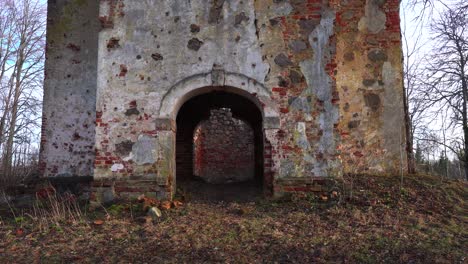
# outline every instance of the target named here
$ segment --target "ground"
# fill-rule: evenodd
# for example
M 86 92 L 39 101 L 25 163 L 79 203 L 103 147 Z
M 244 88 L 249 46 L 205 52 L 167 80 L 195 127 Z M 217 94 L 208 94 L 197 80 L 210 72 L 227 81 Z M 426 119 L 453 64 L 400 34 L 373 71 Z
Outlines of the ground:
M 297 194 L 282 202 L 252 196 L 250 201 L 232 200 L 218 196 L 200 199 L 192 194 L 182 193 L 186 201 L 168 210 L 162 210 L 162 216 L 153 220 L 145 216 L 142 203 L 135 201 L 99 208 L 92 211 L 87 207 L 77 210 L 70 201 L 67 208 L 76 209 L 75 213 L 65 213 L 54 220 L 52 212 L 60 207 L 35 206 L 36 210 L 2 208 L 0 223 L 0 263 L 98 263 L 189 263 L 212 262 L 245 263 L 263 262 L 270 263 L 327 263 L 331 262 L 352 263 L 466 263 L 468 230 L 466 200 L 468 192 L 466 183 L 423 176 L 404 177 L 402 185 L 399 177 L 348 176 L 345 181 L 337 180 L 330 185 L 330 191 L 317 196 Z M 47 217 L 40 217 L 48 213 Z

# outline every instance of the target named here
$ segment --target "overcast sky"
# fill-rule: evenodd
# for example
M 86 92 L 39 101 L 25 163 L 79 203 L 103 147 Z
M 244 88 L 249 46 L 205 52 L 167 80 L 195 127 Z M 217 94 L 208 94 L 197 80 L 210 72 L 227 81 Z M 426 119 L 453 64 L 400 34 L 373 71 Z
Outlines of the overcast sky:
M 419 67 L 424 67 L 424 61 L 430 60 L 431 49 L 434 47 L 434 42 L 431 34 L 430 25 L 433 18 L 438 18 L 445 8 L 444 5 L 453 6 L 456 2 L 460 3 L 460 0 L 434 0 L 436 4 L 431 8 L 426 8 L 424 11 L 422 5 L 414 6 L 408 3 L 413 0 L 402 0 L 400 11 L 402 34 L 406 35 L 406 39 L 410 48 L 414 46 L 418 41 L 418 46 L 422 46 L 421 47 L 412 60 L 419 61 Z M 442 125 L 441 118 L 434 120 L 426 120 L 428 127 L 436 132 L 439 131 L 438 135 L 441 135 L 440 129 L 441 131 Z M 461 129 L 458 128 L 447 131 L 447 138 L 459 138 L 462 136 Z M 453 153 L 448 153 L 449 158 L 454 158 Z M 406 52 L 405 47 L 402 51 Z

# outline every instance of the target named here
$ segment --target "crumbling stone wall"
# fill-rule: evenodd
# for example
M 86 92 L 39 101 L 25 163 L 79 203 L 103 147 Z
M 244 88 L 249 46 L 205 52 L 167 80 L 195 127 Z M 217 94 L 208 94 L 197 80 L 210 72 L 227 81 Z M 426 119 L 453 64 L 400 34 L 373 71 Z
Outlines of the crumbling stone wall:
M 57 0 L 48 2 L 47 45 L 45 71 L 43 116 L 40 159 L 40 169 L 44 177 L 75 177 L 88 178 L 93 175 L 95 155 L 96 90 L 98 57 L 97 53 L 99 28 L 98 17 L 98 1 Z
M 402 59 L 399 12 L 399 1 L 381 0 L 367 0 L 362 2 L 358 1 L 351 1 L 339 9 L 336 15 L 335 29 L 336 33 L 336 57 L 337 63 L 335 76 L 339 95 L 340 121 L 337 127 L 341 138 L 339 148 L 344 172 L 395 173 L 402 169 L 406 168 L 404 147 L 405 137 L 403 115 Z
M 47 172 L 45 176 L 94 174 L 95 182 L 114 180 L 124 182 L 134 181 L 159 196 L 171 197 L 176 187 L 175 176 L 175 121 L 179 107 L 193 96 L 218 89 L 244 96 L 256 104 L 262 112 L 265 174 L 275 195 L 293 191 L 317 191 L 317 181 L 329 176 L 339 176 L 347 172 L 392 173 L 406 166 L 403 151 L 404 135 L 403 131 L 401 45 L 398 0 L 235 0 L 231 1 L 213 0 L 174 1 L 170 0 L 100 0 L 99 5 L 100 32 L 93 32 L 94 26 L 77 29 L 93 19 L 83 13 L 97 12 L 96 0 L 55 0 L 48 3 L 53 7 L 49 12 L 49 42 L 56 41 L 48 53 L 44 124 L 44 141 L 41 159 Z M 78 147 L 75 141 L 83 142 L 83 148 L 88 147 L 95 137 L 95 168 L 88 162 L 94 156 Z M 78 45 L 79 40 L 92 39 L 99 37 L 97 53 L 85 44 Z M 96 126 L 94 135 L 87 121 L 96 113 Z M 68 78 L 62 71 L 80 72 L 76 78 Z M 86 124 L 88 128 L 74 129 L 73 124 Z M 59 19 L 64 19 L 66 26 L 54 26 Z M 65 144 L 73 144 L 75 151 L 65 149 Z M 77 141 L 73 136 L 76 131 L 81 132 Z M 85 92 L 96 93 L 96 100 Z
M 243 121 L 233 117 L 230 109 L 223 108 L 211 110 L 209 119 L 201 122 L 195 130 L 194 137 L 194 174 L 209 183 L 226 183 L 239 182 L 253 180 L 255 175 L 254 133 L 250 125 Z

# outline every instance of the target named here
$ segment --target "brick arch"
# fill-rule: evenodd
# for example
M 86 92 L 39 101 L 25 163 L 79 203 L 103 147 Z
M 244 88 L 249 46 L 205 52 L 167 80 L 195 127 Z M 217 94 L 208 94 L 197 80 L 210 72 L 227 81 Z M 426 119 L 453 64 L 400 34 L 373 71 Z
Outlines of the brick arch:
M 201 151 L 211 157 L 203 163 L 205 169 L 210 168 L 203 175 L 211 174 L 205 179 L 219 179 L 237 174 L 233 181 L 237 180 L 243 172 L 252 172 L 251 178 L 259 183 L 263 180 L 263 156 L 264 132 L 261 111 L 256 105 L 249 100 L 239 95 L 226 92 L 220 92 L 216 91 L 196 96 L 187 101 L 179 110 L 176 121 L 176 173 L 177 179 L 191 179 L 192 175 L 203 176 L 195 173 L 194 161 L 196 156 L 193 151 L 196 144 L 194 134 L 198 126 L 205 123 L 203 131 L 207 132 L 208 137 L 198 143 L 211 142 L 203 150 L 209 149 L 209 151 Z M 242 152 L 251 150 L 237 144 L 241 142 L 248 144 L 250 136 L 252 140 L 252 159 L 243 159 L 241 154 L 228 151 L 236 149 Z M 239 168 L 229 168 L 233 164 L 251 166 L 252 171 L 244 171 Z M 222 169 L 226 169 L 219 177 L 213 174 L 216 169 Z M 213 112 L 218 112 L 216 121 L 212 122 Z M 229 134 L 228 138 L 235 138 L 235 141 L 226 141 L 224 136 Z M 223 157 L 232 160 L 226 163 L 218 158 Z M 242 122 L 240 126 L 235 120 Z M 224 166 L 216 166 L 218 162 Z M 240 127 L 247 128 L 248 132 Z M 232 159 L 235 155 L 239 156 Z
M 279 161 L 274 153 L 278 147 L 278 143 L 277 133 L 280 127 L 279 108 L 271 98 L 271 93 L 269 89 L 257 81 L 244 75 L 235 73 L 227 73 L 221 70 L 214 70 L 208 73 L 195 75 L 187 78 L 179 82 L 170 88 L 161 99 L 156 125 L 158 132 L 158 137 L 159 145 L 163 146 L 162 160 L 161 162 L 164 166 L 160 169 L 161 173 L 157 176 L 167 185 L 168 196 L 172 196 L 175 192 L 176 186 L 176 146 L 177 132 L 176 121 L 179 111 L 183 105 L 191 99 L 197 96 L 214 92 L 224 92 L 238 95 L 250 101 L 257 107 L 260 112 L 261 118 L 260 129 L 263 140 L 263 146 L 261 152 L 263 162 L 262 169 L 262 176 L 264 183 L 265 193 L 272 193 L 273 181 L 279 168 Z
M 214 70 L 208 73 L 194 75 L 179 82 L 169 89 L 162 98 L 160 105 L 158 114 L 160 120 L 175 120 L 180 107 L 187 101 L 195 96 L 215 91 L 222 91 L 240 95 L 255 103 L 262 113 L 265 128 L 279 128 L 279 115 L 276 104 L 271 99 L 271 93 L 269 89 L 257 81 L 242 74 L 225 72 L 221 70 Z

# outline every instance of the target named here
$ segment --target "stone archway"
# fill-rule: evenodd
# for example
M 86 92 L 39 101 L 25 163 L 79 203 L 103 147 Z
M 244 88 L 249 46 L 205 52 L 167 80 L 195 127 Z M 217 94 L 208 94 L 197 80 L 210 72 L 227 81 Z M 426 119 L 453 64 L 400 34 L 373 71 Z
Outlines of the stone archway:
M 176 121 L 177 126 L 176 137 L 176 181 L 179 189 L 183 189 L 185 193 L 190 193 L 192 198 L 201 199 L 226 199 L 230 200 L 234 199 L 259 196 L 263 186 L 268 186 L 264 182 L 264 139 L 261 113 L 255 104 L 241 96 L 226 92 L 216 91 L 195 96 L 186 102 L 179 110 Z
M 159 117 L 157 121 L 158 137 L 161 152 L 159 156 L 163 160 L 160 160 L 158 178 L 168 183 L 166 190 L 171 196 L 175 194 L 176 186 L 176 150 L 177 128 L 176 121 L 179 111 L 184 104 L 191 99 L 197 96 L 212 93 L 223 93 L 230 94 L 241 97 L 255 105 L 261 115 L 261 120 L 258 125 L 258 130 L 261 134 L 262 148 L 260 152 L 262 163 L 262 175 L 264 183 L 264 189 L 271 193 L 272 186 L 277 164 L 272 158 L 271 149 L 276 149 L 277 145 L 276 133 L 279 128 L 279 116 L 275 105 L 271 99 L 269 90 L 264 86 L 256 81 L 243 75 L 231 73 L 226 73 L 221 70 L 214 70 L 209 73 L 196 75 L 185 79 L 172 87 L 167 92 L 162 98 L 160 106 Z

